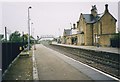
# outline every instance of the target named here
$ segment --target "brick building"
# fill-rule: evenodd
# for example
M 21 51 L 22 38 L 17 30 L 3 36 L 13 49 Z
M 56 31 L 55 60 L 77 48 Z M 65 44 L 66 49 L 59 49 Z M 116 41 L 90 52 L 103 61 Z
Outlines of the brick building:
M 108 8 L 108 4 L 106 4 L 105 7 L 105 9 L 103 13 L 99 14 L 98 14 L 97 10 L 96 5 L 92 6 L 91 13 L 89 14 L 85 14 L 81 13 L 80 16 L 79 21 L 78 19 L 76 28 L 78 32 L 75 34 L 68 35 L 70 36 L 68 37 L 70 38 L 71 38 L 71 40 L 70 44 L 72 44 L 72 38 L 72 37 L 76 37 L 77 38 L 76 42 L 77 41 L 76 45 L 94 46 L 95 45 L 106 46 L 110 46 L 110 38 L 112 38 L 116 32 L 116 21 L 117 21 L 112 15 L 109 11 Z M 67 38 L 68 36 L 66 36 Z M 70 41 L 70 39 L 68 40 Z

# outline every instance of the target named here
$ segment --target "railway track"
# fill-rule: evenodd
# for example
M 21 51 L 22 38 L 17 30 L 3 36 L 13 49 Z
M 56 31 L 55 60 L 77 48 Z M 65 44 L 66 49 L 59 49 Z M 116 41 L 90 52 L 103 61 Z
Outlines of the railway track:
M 85 50 L 76 48 L 66 47 L 54 45 L 44 45 L 46 46 L 60 52 L 65 53 L 71 54 L 77 56 L 81 59 L 81 62 L 85 61 L 87 61 L 83 63 L 85 63 L 100 70 L 105 72 L 111 75 L 120 79 L 119 71 L 120 67 L 120 63 L 119 56 L 115 56 L 115 57 L 110 54 L 107 53 L 103 54 L 100 52 L 96 52 L 88 50 L 89 51 Z
M 115 61 L 105 57 L 103 57 L 96 55 L 93 54 L 88 52 L 82 52 L 78 50 L 74 49 L 73 48 L 72 52 L 67 52 L 73 54 L 86 59 L 89 60 L 93 61 L 97 63 L 103 64 L 104 65 L 109 66 L 113 68 L 118 69 L 120 68 L 119 65 L 120 64 L 119 60 Z M 67 49 L 66 51 L 68 51 Z M 71 50 L 70 49 L 70 51 L 71 51 Z M 77 51 L 77 52 L 76 53 L 76 51 Z

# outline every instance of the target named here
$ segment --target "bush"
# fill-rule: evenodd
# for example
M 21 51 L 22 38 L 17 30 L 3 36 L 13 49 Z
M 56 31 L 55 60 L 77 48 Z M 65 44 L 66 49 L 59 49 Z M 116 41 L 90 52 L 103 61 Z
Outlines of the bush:
M 118 33 L 114 36 L 114 37 L 110 39 L 111 45 L 111 47 L 116 47 L 120 48 L 120 32 Z

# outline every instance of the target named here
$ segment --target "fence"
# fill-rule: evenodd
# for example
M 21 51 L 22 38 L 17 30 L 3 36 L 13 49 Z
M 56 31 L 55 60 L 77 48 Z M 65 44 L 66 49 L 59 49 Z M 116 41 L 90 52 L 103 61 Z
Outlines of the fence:
M 2 43 L 0 43 L 0 69 L 2 69 L 2 45 L 1 47 Z
M 16 42 L 18 43 L 2 43 L 2 73 L 6 72 L 5 71 L 12 62 L 19 54 L 21 51 L 19 49 L 20 45 L 21 47 L 25 45 L 27 43 L 22 43 Z
M 1 78 L 2 74 L 2 50 L 1 41 L 0 43 L 0 82 L 2 81 L 2 76 Z

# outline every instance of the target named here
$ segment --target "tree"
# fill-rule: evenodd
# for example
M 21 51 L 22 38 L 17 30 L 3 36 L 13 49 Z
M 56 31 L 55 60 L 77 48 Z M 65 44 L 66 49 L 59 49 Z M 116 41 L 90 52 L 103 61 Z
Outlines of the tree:
M 18 32 L 20 31 L 16 31 L 10 35 L 9 40 L 11 42 L 22 42 L 22 38 L 20 33 Z
M 26 42 L 24 43 L 28 42 L 28 34 L 24 34 L 22 37 L 22 42 Z

